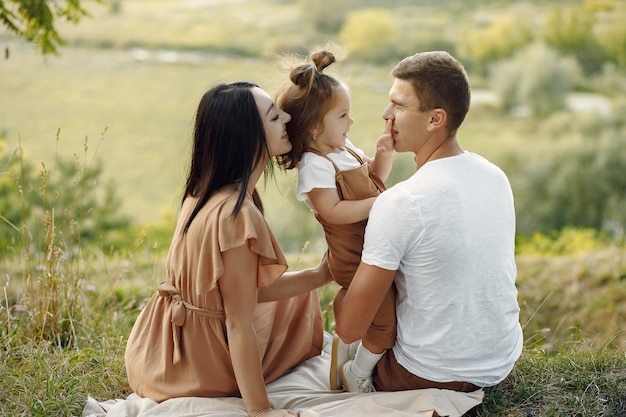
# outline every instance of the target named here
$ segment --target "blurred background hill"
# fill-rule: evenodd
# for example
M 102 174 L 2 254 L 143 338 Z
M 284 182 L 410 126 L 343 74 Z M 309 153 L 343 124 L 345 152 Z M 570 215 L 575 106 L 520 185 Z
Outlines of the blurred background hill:
M 347 54 L 346 59 L 330 68 L 352 87 L 354 123 L 350 138 L 370 154 L 383 125 L 379 114 L 385 106 L 391 68 L 399 59 L 421 50 L 444 49 L 461 59 L 469 73 L 474 93 L 473 108 L 459 136 L 465 148 L 482 154 L 503 167 L 512 180 L 518 203 L 519 231 L 524 234 L 559 229 L 567 225 L 598 228 L 621 234 L 626 220 L 626 176 L 619 173 L 626 164 L 623 154 L 626 77 L 626 4 L 622 1 L 455 1 L 295 0 L 180 1 L 112 0 L 108 2 L 83 1 L 88 16 L 77 25 L 59 21 L 58 30 L 65 42 L 56 55 L 41 56 L 32 46 L 0 30 L 0 41 L 8 55 L 0 64 L 0 134 L 4 158 L 22 146 L 25 160 L 37 167 L 44 162 L 49 169 L 56 158 L 69 159 L 84 152 L 84 142 L 88 143 L 87 157 L 102 167 L 101 181 L 112 183 L 122 212 L 141 222 L 153 223 L 176 210 L 184 176 L 194 109 L 202 93 L 215 83 L 243 79 L 253 80 L 272 93 L 287 77 L 280 65 L 280 56 L 295 54 L 302 56 L 327 43 L 338 44 Z M 291 194 L 293 174 L 277 174 L 279 189 L 268 183 L 268 216 L 272 217 L 276 200 L 286 236 L 294 225 L 309 224 L 319 238 L 319 229 Z M 407 155 L 398 155 L 388 186 L 409 175 L 413 165 Z M 286 205 L 294 212 L 286 223 L 284 215 Z

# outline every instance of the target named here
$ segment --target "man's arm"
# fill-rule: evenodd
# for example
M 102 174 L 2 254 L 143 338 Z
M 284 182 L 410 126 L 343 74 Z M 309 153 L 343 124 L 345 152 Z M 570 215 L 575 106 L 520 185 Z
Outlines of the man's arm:
M 344 343 L 350 343 L 363 338 L 382 302 L 391 287 L 396 271 L 384 269 L 361 262 L 344 298 L 336 318 L 336 332 Z

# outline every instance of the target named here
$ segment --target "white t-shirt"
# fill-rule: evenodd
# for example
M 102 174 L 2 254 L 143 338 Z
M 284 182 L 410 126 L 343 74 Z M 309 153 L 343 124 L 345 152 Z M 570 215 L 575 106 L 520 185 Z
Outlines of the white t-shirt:
M 512 192 L 507 178 L 499 168 L 477 154 L 465 152 L 459 155 L 428 162 L 408 179 L 390 188 L 378 197 L 371 211 L 366 231 L 362 262 L 389 270 L 397 270 L 395 281 L 398 290 L 397 307 L 397 340 L 393 350 L 398 363 L 417 376 L 439 382 L 462 381 L 481 386 L 492 386 L 502 381 L 510 372 L 522 349 L 523 341 L 515 283 L 516 269 L 514 256 L 515 218 Z
M 304 201 L 315 214 L 316 212 L 307 194 L 313 189 L 318 188 L 336 188 L 336 172 L 332 163 L 327 159 L 312 152 L 305 152 L 302 157 L 297 166 L 298 170 L 298 177 L 296 187 L 296 196 L 299 201 Z M 348 147 L 353 150 L 363 159 L 364 153 L 361 149 L 357 148 L 346 138 L 346 143 L 342 152 L 326 154 L 337 166 L 340 171 L 357 168 L 361 165 L 357 159 L 344 148 Z

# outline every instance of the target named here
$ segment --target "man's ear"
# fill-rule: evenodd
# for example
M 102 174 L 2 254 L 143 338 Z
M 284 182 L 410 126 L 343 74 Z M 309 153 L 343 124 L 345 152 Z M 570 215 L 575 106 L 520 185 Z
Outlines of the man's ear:
M 431 130 L 444 127 L 446 123 L 447 119 L 447 113 L 444 109 L 440 108 L 434 108 L 431 112 L 429 123 L 429 130 Z

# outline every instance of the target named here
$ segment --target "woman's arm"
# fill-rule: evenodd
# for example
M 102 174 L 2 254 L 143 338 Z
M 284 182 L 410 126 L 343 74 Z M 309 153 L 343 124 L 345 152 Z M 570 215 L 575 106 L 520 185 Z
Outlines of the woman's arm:
M 332 280 L 328 267 L 326 256 L 325 254 L 319 265 L 314 268 L 298 271 L 290 271 L 286 272 L 278 279 L 271 284 L 258 290 L 258 302 L 264 302 L 277 300 L 292 297 L 307 292 L 311 291 L 326 284 Z
M 336 188 L 314 188 L 307 194 L 310 200 L 318 214 L 327 222 L 331 224 L 346 224 L 355 223 L 367 219 L 371 208 L 374 202 L 376 197 L 372 197 L 360 200 L 341 200 Z
M 249 250 L 246 244 L 226 251 L 223 255 L 224 274 L 219 280 L 219 287 L 223 300 L 226 319 L 225 321 L 231 359 L 237 384 L 249 416 L 291 416 L 299 414 L 289 410 L 272 410 L 266 392 L 258 346 L 253 320 L 253 316 L 257 300 L 257 272 L 258 256 Z

